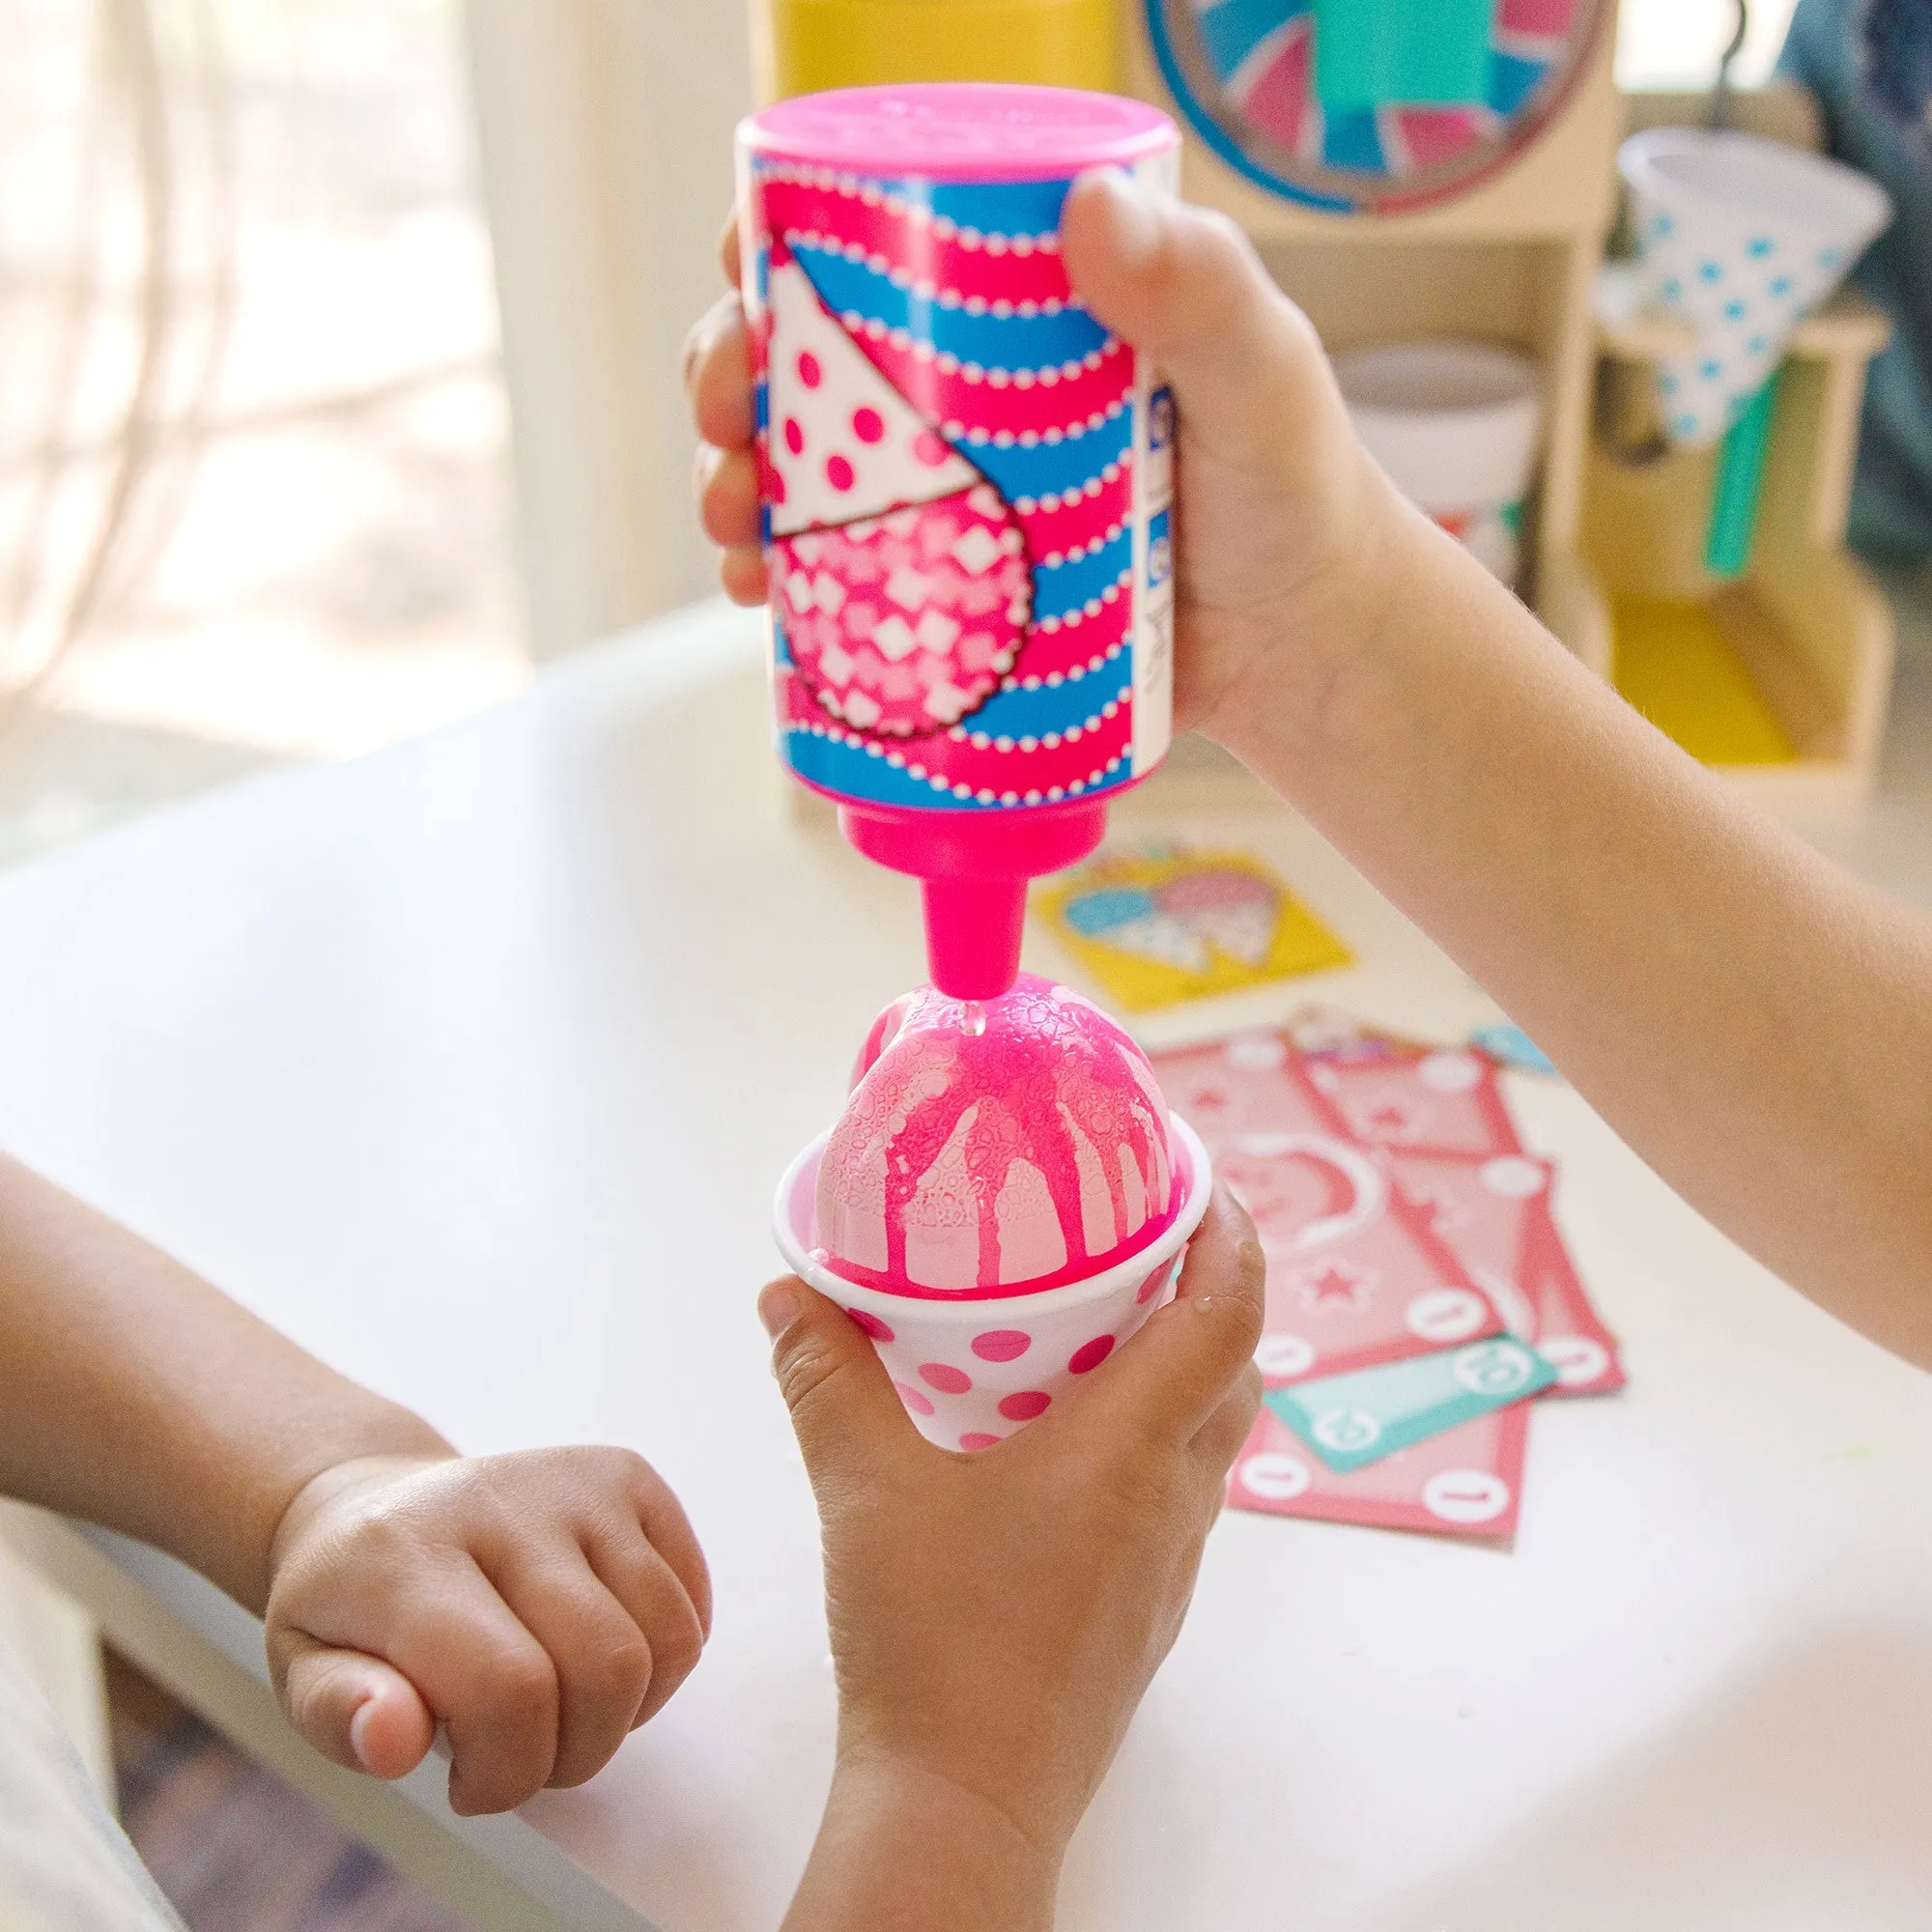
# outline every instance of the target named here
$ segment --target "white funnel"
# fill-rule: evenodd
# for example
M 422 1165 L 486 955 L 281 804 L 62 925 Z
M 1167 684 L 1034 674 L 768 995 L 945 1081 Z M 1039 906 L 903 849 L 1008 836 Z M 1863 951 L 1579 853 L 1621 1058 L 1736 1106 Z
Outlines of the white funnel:
M 1619 167 L 1631 193 L 1646 302 L 1690 322 L 1697 336 L 1695 350 L 1662 363 L 1659 374 L 1665 432 L 1673 445 L 1708 447 L 1735 423 L 1780 361 L 1793 326 L 1833 293 L 1856 260 L 1891 219 L 1892 207 L 1883 188 L 1849 166 L 1797 148 L 1746 133 L 1660 127 L 1632 136 L 1619 151 Z

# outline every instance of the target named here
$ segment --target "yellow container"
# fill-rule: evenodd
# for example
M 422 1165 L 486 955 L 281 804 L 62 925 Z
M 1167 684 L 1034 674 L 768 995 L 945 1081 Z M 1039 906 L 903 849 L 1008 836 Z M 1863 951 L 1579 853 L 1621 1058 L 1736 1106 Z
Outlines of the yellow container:
M 837 87 L 902 81 L 977 80 L 1034 83 L 1119 91 L 1119 0 L 753 0 L 764 16 L 763 93 L 768 99 Z

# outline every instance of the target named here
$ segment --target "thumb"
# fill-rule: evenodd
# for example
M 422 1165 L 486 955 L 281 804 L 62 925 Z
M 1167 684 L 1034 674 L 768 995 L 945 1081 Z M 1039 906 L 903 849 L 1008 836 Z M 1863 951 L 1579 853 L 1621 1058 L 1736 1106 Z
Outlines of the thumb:
M 1143 189 L 1111 170 L 1082 176 L 1067 197 L 1063 216 L 1062 252 L 1072 286 L 1098 321 L 1152 359 L 1173 386 L 1191 440 L 1232 459 L 1278 453 L 1282 434 L 1306 434 L 1311 412 L 1341 409 L 1319 339 L 1306 317 L 1277 289 L 1247 241 L 1228 218 Z
M 867 1332 L 832 1301 L 792 1276 L 770 1283 L 759 1296 L 759 1318 L 774 1340 L 773 1372 L 786 1403 L 814 1491 L 821 1492 L 825 1481 L 859 1472 L 884 1454 L 921 1441 Z
M 334 1763 L 386 1779 L 403 1776 L 420 1762 L 433 1741 L 436 1721 L 414 1686 L 391 1665 L 364 1653 L 328 1647 L 298 1632 L 282 1632 L 279 1643 L 281 1698 L 291 1723 L 312 1747 Z

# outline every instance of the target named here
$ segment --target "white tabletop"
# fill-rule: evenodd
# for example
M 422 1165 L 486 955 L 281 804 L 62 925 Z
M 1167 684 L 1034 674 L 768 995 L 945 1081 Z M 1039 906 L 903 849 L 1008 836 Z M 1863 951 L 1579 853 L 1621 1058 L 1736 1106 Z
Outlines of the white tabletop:
M 593 1438 L 635 1444 L 683 1495 L 712 1559 L 720 1610 L 707 1659 L 675 1701 L 585 1790 L 544 1796 L 494 1839 L 507 1864 L 579 1866 L 663 1932 L 749 1932 L 775 1924 L 807 1850 L 829 1768 L 833 1714 L 811 1503 L 752 1307 L 775 1264 L 766 1215 L 775 1176 L 838 1105 L 850 1058 L 876 1008 L 921 977 L 914 893 L 788 809 L 765 745 L 756 623 L 711 607 L 568 665 L 504 710 L 362 763 L 274 775 L 135 825 L 0 882 L 0 1142 L 167 1246 L 339 1367 L 412 1404 L 469 1449 Z M 1213 1533 L 1191 1619 L 1075 1846 L 1063 1897 L 1065 1932 L 1273 1932 L 1284 1925 L 1412 1932 L 1926 1926 L 1932 1903 L 1932 1387 L 1807 1307 L 1677 1203 L 1566 1089 L 1524 1080 L 1515 1094 L 1532 1140 L 1564 1162 L 1558 1208 L 1586 1277 L 1627 1345 L 1628 1393 L 1540 1409 L 1515 1550 L 1231 1513 Z M 1277 1015 L 1313 993 L 1446 1037 L 1489 1013 L 1479 994 L 1287 812 L 1150 794 L 1120 810 L 1122 825 L 1234 840 L 1268 856 L 1364 956 L 1357 971 L 1166 1017 L 1155 1039 Z M 1932 905 L 1932 775 L 1907 751 L 1880 808 L 1817 836 Z M 121 1560 L 241 1655 L 252 1639 L 209 1594 L 124 1552 Z M 1915 659 L 1902 694 L 1903 743 L 1932 740 L 1932 681 Z M 395 1802 L 441 1808 L 425 1777 Z

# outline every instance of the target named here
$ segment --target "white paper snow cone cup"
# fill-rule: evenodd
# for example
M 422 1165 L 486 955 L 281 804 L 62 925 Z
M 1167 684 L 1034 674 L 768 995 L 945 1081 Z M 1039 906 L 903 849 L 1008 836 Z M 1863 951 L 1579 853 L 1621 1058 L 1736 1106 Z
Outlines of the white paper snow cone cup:
M 1695 348 L 1659 365 L 1664 434 L 1677 447 L 1706 448 L 1735 424 L 1780 361 L 1796 323 L 1830 297 L 1861 255 L 1892 217 L 1891 201 L 1878 185 L 1842 162 L 1743 132 L 1660 127 L 1633 135 L 1619 150 L 1619 168 L 1630 190 L 1645 302 L 1688 322 L 1695 332 Z
M 897 1295 L 852 1283 L 812 1258 L 818 1246 L 814 1203 L 817 1170 L 828 1136 L 819 1136 L 801 1152 L 780 1183 L 775 1208 L 777 1242 L 790 1269 L 839 1306 L 869 1335 L 916 1426 L 927 1439 L 945 1448 L 970 1451 L 991 1446 L 1050 1407 L 1079 1378 L 1096 1369 L 1173 1294 L 1187 1243 L 1204 1217 L 1212 1187 L 1210 1157 L 1191 1127 L 1173 1120 L 1177 1178 L 1183 1194 L 1178 1215 L 1156 1240 L 1128 1260 L 1087 1279 L 1033 1293 L 941 1297 Z
M 1533 475 L 1541 423 L 1539 371 L 1534 360 L 1491 344 L 1444 339 L 1392 344 L 1353 351 L 1335 357 L 1336 378 L 1360 440 L 1406 497 L 1459 538 L 1501 580 L 1514 582 L 1520 564 L 1519 526 Z

